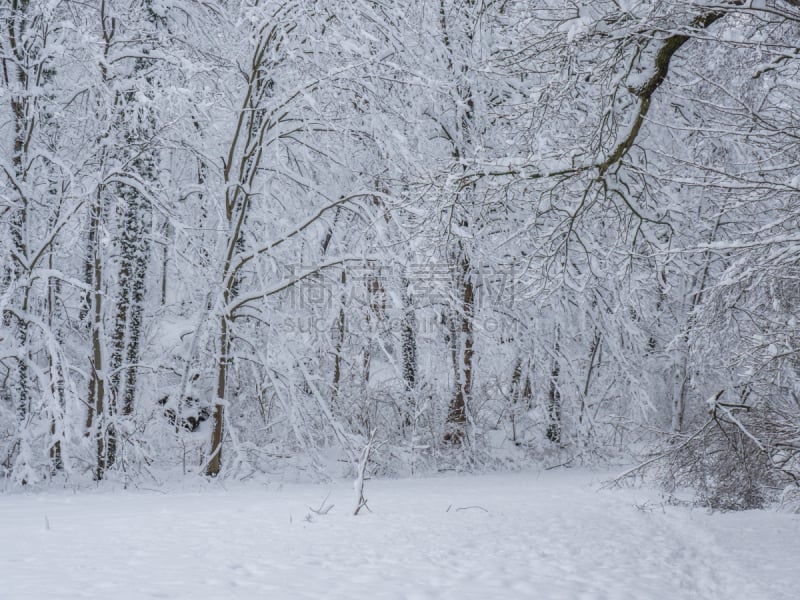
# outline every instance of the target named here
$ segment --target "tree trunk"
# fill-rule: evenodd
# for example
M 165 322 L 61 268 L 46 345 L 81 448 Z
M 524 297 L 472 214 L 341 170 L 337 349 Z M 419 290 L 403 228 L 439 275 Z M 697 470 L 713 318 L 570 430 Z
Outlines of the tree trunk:
M 206 470 L 207 476 L 216 477 L 220 472 L 222 464 L 222 444 L 224 436 L 224 403 L 226 395 L 227 375 L 229 364 L 229 357 L 230 345 L 227 315 L 223 315 L 220 324 L 220 350 L 217 368 L 217 387 L 216 394 L 217 398 L 214 407 L 212 418 L 212 431 L 210 456 Z
M 13 119 L 14 135 L 11 160 L 13 180 L 10 185 L 16 191 L 16 201 L 12 206 L 9 220 L 12 254 L 6 264 L 10 265 L 4 277 L 10 286 L 19 284 L 29 273 L 23 273 L 23 264 L 28 265 L 26 244 L 28 220 L 28 199 L 22 185 L 26 176 L 27 152 L 35 124 L 32 102 L 30 95 L 30 77 L 26 68 L 35 57 L 35 45 L 28 46 L 26 30 L 30 20 L 28 0 L 13 2 L 7 22 L 7 41 L 14 60 L 3 60 L 3 76 L 6 89 L 10 91 L 10 106 Z M 15 336 L 18 354 L 17 365 L 17 379 L 14 386 L 16 398 L 16 413 L 21 424 L 28 412 L 29 399 L 28 364 L 28 325 L 26 319 L 28 287 L 25 283 L 22 292 L 22 297 L 14 303 L 21 311 L 14 320 L 10 313 L 4 315 L 3 320 L 6 327 L 16 320 Z
M 453 341 L 456 349 L 455 360 L 456 378 L 456 390 L 448 414 L 448 430 L 445 435 L 445 441 L 458 445 L 462 443 L 466 432 L 468 407 L 471 403 L 473 372 L 473 345 L 474 291 L 471 275 L 470 263 L 463 245 L 459 244 L 461 255 L 459 259 L 459 278 L 461 290 L 461 300 L 456 335 Z
M 96 451 L 96 460 L 95 479 L 99 480 L 103 479 L 107 466 L 108 442 L 112 447 L 116 444 L 114 428 L 109 422 L 114 417 L 110 413 L 110 406 L 106 406 L 106 375 L 103 352 L 103 307 L 102 303 L 103 293 L 102 261 L 99 247 L 100 231 L 102 216 L 102 188 L 99 188 L 90 215 L 90 227 L 93 231 L 92 237 L 96 242 L 92 250 L 93 274 L 92 272 L 93 290 L 92 296 L 93 314 L 91 329 L 91 344 L 92 350 L 90 362 L 91 368 L 89 390 L 89 410 L 87 418 L 87 429 L 95 437 Z
M 335 401 L 339 397 L 342 374 L 343 361 L 342 354 L 346 330 L 345 311 L 345 298 L 343 294 L 341 301 L 336 327 L 336 335 L 334 351 L 334 363 L 332 387 L 332 397 Z M 347 280 L 346 271 L 343 269 L 340 276 L 340 282 L 344 290 Z
M 403 427 L 410 427 L 413 423 L 413 419 L 416 414 L 416 400 L 415 396 L 417 381 L 417 357 L 416 334 L 416 318 L 412 299 L 409 293 L 409 282 L 404 276 L 401 281 L 401 294 L 403 305 L 402 340 L 402 372 L 406 390 L 406 397 L 405 416 L 403 420 Z
M 546 432 L 547 439 L 554 443 L 560 444 L 562 437 L 562 424 L 561 420 L 562 414 L 561 399 L 559 387 L 560 367 L 559 357 L 560 347 L 558 340 L 558 328 L 556 334 L 557 340 L 555 346 L 553 359 L 550 376 L 550 383 L 547 402 L 547 413 L 549 421 Z

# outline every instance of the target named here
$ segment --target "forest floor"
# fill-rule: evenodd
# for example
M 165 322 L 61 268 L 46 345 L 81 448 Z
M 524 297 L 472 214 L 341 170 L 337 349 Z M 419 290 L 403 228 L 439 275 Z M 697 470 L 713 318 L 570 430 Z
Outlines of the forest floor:
M 767 510 L 724 514 L 662 504 L 658 493 L 647 488 L 599 490 L 602 476 L 586 471 L 567 471 L 367 481 L 366 494 L 371 510 L 354 517 L 355 495 L 351 484 L 289 485 L 254 483 L 219 483 L 188 491 L 65 490 L 0 495 L 0 596 L 3 600 L 144 599 L 357 599 L 715 600 L 793 600 L 800 597 L 800 515 Z M 326 515 L 310 510 L 333 505 Z

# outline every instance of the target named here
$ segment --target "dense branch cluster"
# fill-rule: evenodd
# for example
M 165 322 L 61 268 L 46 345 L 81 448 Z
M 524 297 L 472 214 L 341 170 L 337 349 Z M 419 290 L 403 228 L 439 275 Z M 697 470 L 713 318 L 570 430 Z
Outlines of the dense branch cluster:
M 258 472 L 315 478 L 359 472 L 409 473 L 437 469 L 592 461 L 656 443 L 671 485 L 692 483 L 710 505 L 735 508 L 761 503 L 800 477 L 800 47 L 800 6 L 792 0 L 698 4 L 673 0 L 573 2 L 561 0 L 346 2 L 311 0 L 95 0 L 12 0 L 0 6 L 0 252 L 0 477 L 9 485 L 66 480 L 163 478 L 174 472 L 242 477 Z

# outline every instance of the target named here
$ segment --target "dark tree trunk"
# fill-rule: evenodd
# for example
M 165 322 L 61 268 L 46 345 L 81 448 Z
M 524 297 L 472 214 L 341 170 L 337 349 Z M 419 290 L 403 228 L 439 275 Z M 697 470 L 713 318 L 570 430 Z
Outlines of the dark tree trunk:
M 549 421 L 546 432 L 547 439 L 554 443 L 560 444 L 562 437 L 562 415 L 561 398 L 559 386 L 560 368 L 559 358 L 560 348 L 559 342 L 556 341 L 550 376 L 550 383 L 547 401 L 547 412 Z M 558 329 L 556 334 L 558 338 Z
M 460 299 L 459 314 L 455 323 L 453 340 L 456 381 L 456 387 L 454 396 L 451 402 L 447 420 L 448 430 L 445 435 L 445 441 L 458 445 L 462 443 L 466 433 L 467 419 L 467 412 L 471 402 L 473 374 L 473 344 L 474 290 L 471 278 L 471 271 L 470 262 L 462 245 L 460 243 L 461 255 L 458 262 L 458 270 L 461 295 Z

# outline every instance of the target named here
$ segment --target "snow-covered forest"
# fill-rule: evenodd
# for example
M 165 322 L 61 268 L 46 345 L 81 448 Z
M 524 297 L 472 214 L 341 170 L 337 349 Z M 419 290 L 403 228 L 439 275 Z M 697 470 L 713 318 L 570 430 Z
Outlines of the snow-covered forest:
M 644 458 L 666 488 L 690 486 L 699 502 L 715 508 L 754 508 L 793 492 L 800 470 L 800 0 L 410 0 L 3 0 L 0 10 L 0 282 L 0 476 L 4 490 L 64 481 L 85 486 L 98 479 L 132 485 L 208 475 L 240 480 L 260 473 L 299 482 L 338 477 L 596 464 L 611 457 Z

